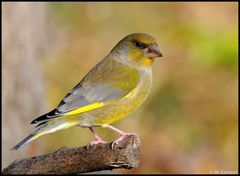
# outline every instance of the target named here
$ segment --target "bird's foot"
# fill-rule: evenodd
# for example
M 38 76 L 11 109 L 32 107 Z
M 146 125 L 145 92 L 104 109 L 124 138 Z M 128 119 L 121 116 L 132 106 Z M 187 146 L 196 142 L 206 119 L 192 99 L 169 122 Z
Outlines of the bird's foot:
M 99 144 L 108 143 L 100 138 L 98 138 L 95 140 L 90 142 L 87 146 L 87 151 L 91 145 L 92 146 Z
M 122 136 L 116 140 L 112 142 L 111 147 L 111 149 L 113 149 L 115 144 L 118 145 L 125 137 L 130 136 L 134 136 L 140 141 L 139 135 L 136 133 L 130 132 L 132 133 L 123 132 L 122 131 L 120 135 Z

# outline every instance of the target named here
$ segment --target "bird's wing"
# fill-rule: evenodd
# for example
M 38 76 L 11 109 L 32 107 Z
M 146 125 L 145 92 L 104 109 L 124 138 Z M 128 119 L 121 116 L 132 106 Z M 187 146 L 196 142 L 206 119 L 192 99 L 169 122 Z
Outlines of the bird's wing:
M 118 86 L 121 82 L 127 82 L 128 77 L 124 74 L 124 78 L 119 78 L 119 76 L 112 75 L 116 69 L 109 69 L 107 72 L 105 67 L 109 65 L 109 63 L 103 63 L 101 62 L 93 68 L 83 79 L 80 83 L 75 86 L 63 99 L 59 104 L 57 108 L 50 112 L 39 117 L 31 122 L 33 124 L 40 122 L 45 122 L 57 117 L 74 115 L 89 111 L 95 109 L 100 108 L 113 102 L 123 97 L 128 94 L 131 90 L 135 88 L 136 84 L 127 84 L 122 88 Z M 110 67 L 113 63 L 111 62 Z
M 102 86 L 88 87 L 81 87 L 74 91 L 68 96 L 64 98 L 57 108 L 58 112 L 63 113 L 67 115 L 73 115 L 77 114 L 97 108 L 101 107 L 117 99 L 121 98 L 124 94 L 123 90 L 111 87 L 104 85 L 100 85 Z

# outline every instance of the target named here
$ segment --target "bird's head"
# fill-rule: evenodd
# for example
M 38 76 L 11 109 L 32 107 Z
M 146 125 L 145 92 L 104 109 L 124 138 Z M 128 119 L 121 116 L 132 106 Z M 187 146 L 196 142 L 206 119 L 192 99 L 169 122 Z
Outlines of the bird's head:
M 158 46 L 155 39 L 151 36 L 147 34 L 143 33 L 135 33 L 129 35 L 124 38 L 115 46 L 111 52 L 113 54 L 120 56 L 120 58 L 131 64 L 139 65 L 140 66 L 147 67 L 151 66 L 153 62 L 156 57 L 162 57 L 162 55 Z

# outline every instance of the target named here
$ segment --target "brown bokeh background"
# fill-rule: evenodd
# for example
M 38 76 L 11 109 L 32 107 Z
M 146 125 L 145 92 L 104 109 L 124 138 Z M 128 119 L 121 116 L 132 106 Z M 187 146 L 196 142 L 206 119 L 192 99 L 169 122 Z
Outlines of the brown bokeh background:
M 18 151 L 10 151 L 11 147 L 32 131 L 33 127 L 29 124 L 33 119 L 53 109 L 71 88 L 77 84 L 90 69 L 108 53 L 118 41 L 130 33 L 144 32 L 156 37 L 164 57 L 155 61 L 153 68 L 153 87 L 150 95 L 142 107 L 127 118 L 113 125 L 123 130 L 137 132 L 141 137 L 142 144 L 141 151 L 141 162 L 138 169 L 130 170 L 117 170 L 113 173 L 191 173 L 238 172 L 238 74 L 238 3 L 162 3 L 65 3 L 3 3 L 3 33 L 3 51 L 2 70 L 3 75 L 2 124 L 2 167 L 5 167 L 13 161 L 20 158 L 50 152 L 64 146 L 74 147 L 85 145 L 94 138 L 88 130 L 76 127 L 54 133 L 40 138 L 22 150 Z M 111 141 L 119 136 L 107 129 L 96 128 L 97 132 L 106 140 Z

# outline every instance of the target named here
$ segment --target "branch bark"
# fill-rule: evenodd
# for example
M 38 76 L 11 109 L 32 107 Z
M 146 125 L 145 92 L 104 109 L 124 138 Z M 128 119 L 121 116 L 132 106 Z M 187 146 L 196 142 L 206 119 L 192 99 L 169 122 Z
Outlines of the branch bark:
M 138 167 L 140 160 L 140 141 L 138 137 L 134 136 L 126 136 L 118 145 L 114 145 L 114 149 L 110 148 L 111 143 L 103 144 L 99 144 L 91 146 L 87 149 L 87 147 L 69 148 L 64 147 L 54 152 L 43 155 L 26 158 L 20 160 L 16 160 L 2 171 L 3 174 L 76 174 L 104 170 L 110 170 L 118 168 L 122 168 L 129 169 Z

